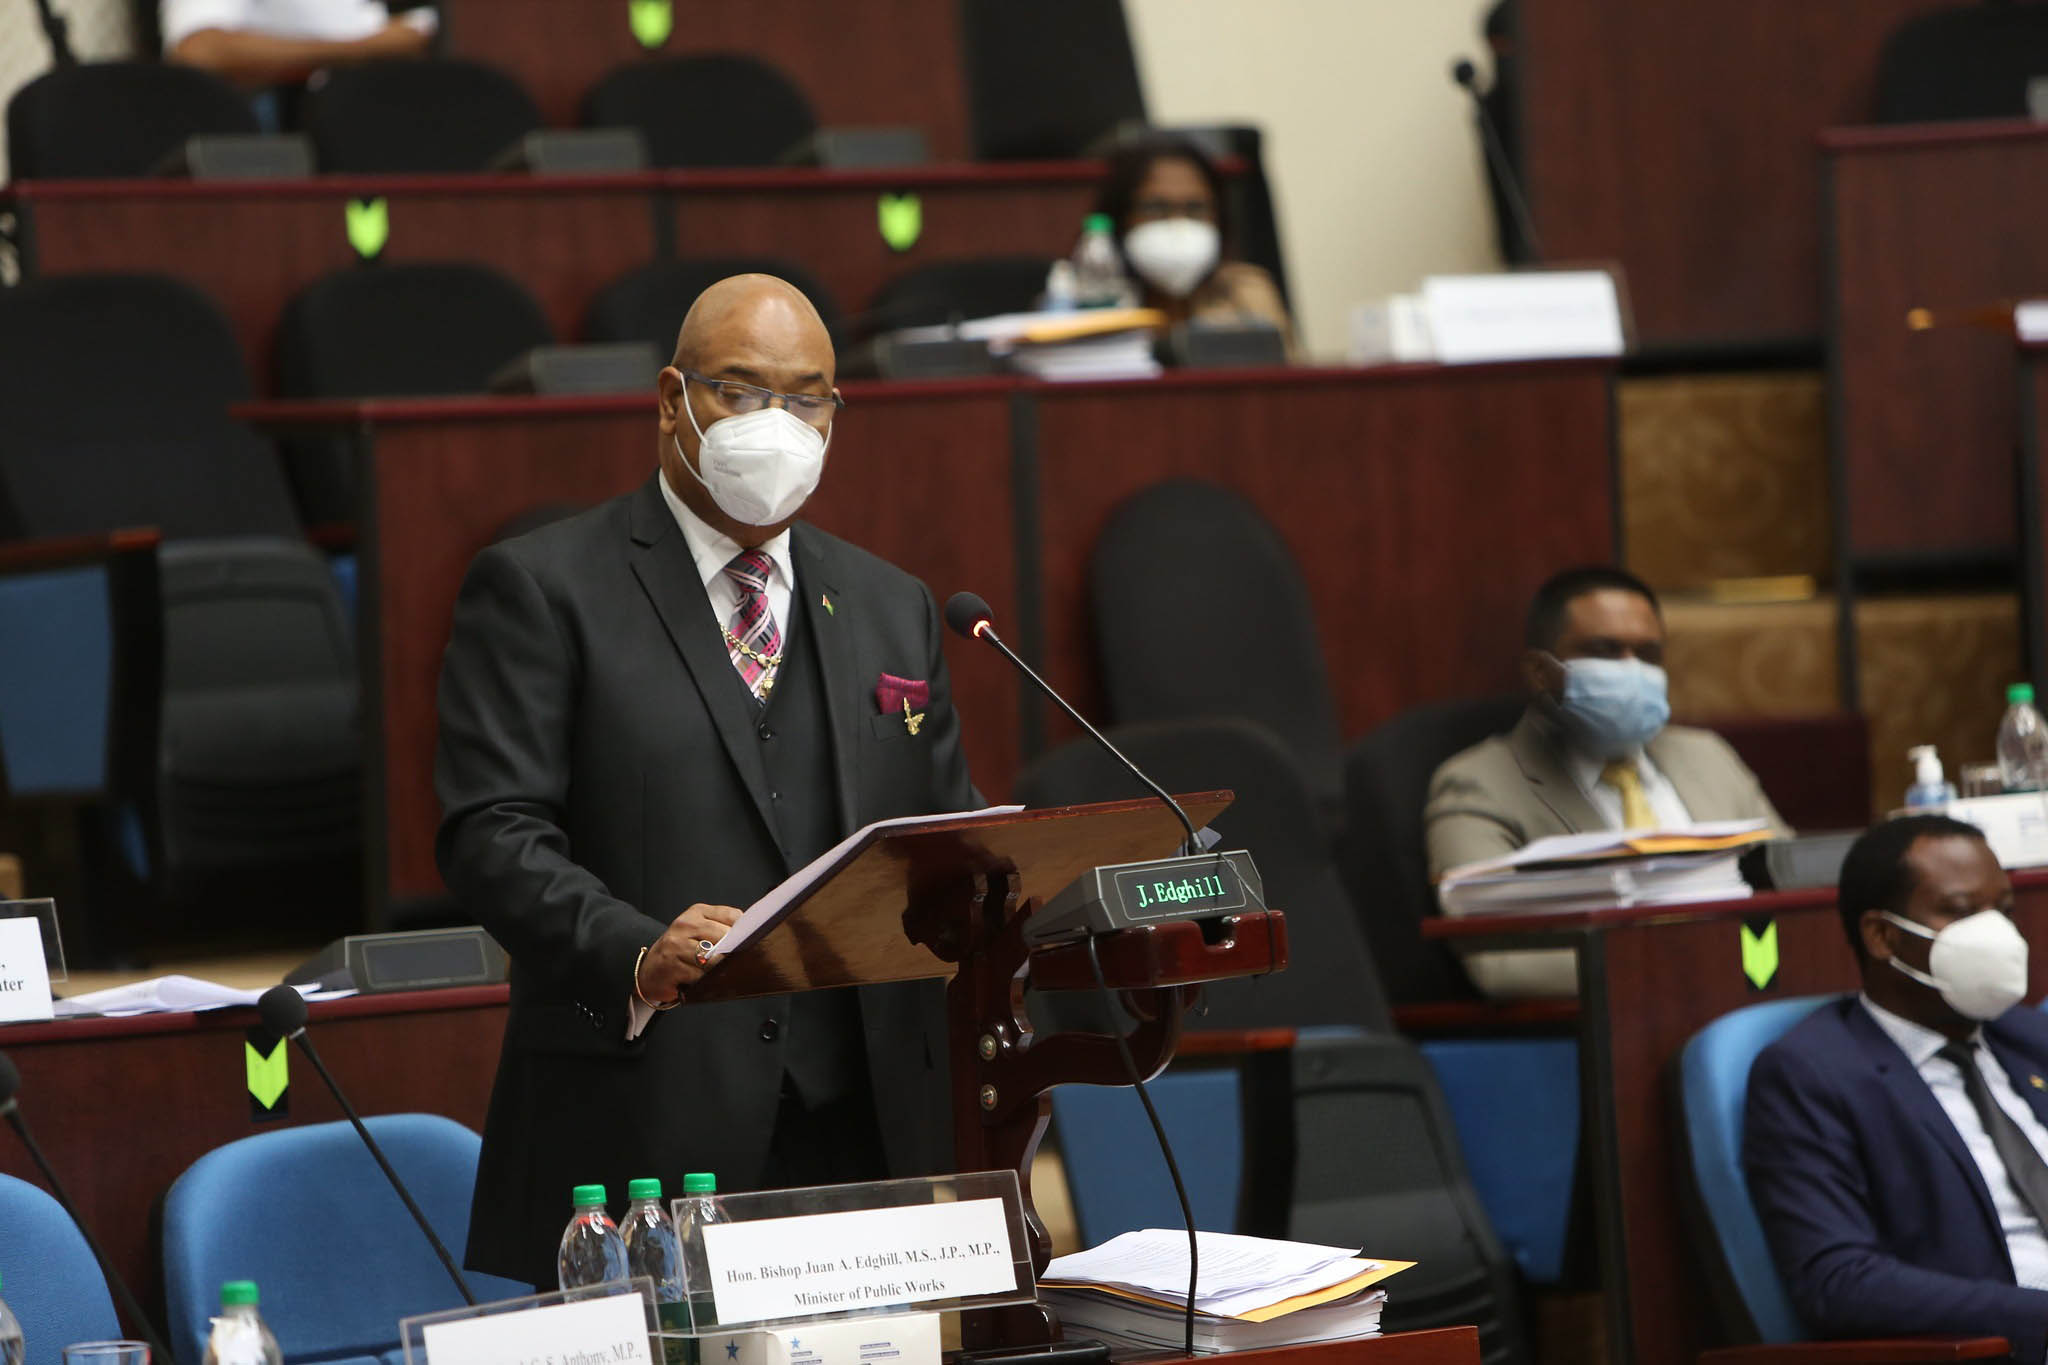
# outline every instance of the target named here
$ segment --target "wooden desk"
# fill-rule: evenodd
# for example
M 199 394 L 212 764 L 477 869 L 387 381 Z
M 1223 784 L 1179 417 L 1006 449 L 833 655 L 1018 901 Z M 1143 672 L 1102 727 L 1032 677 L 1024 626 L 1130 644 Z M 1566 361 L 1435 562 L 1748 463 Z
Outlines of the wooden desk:
M 1440 918 L 1425 923 L 1424 935 L 1475 947 L 1575 947 L 1579 960 L 1581 1070 L 1601 1267 L 1608 1309 L 1610 1360 L 1648 1365 L 1688 1360 L 1712 1341 L 1711 1313 L 1679 1196 L 1678 1142 L 1672 1105 L 1672 1070 L 1685 1043 L 1705 1024 L 1740 1007 L 1768 999 L 1856 990 L 1861 982 L 1830 890 L 1772 894 L 1712 905 L 1621 908 L 1579 914 Z M 2031 939 L 2048 939 L 2048 871 L 2016 873 L 2016 920 Z M 1775 928 L 1780 966 L 1761 990 L 1743 974 L 1742 937 L 1745 927 L 1762 934 Z M 2030 966 L 2029 999 L 2048 995 L 2048 960 L 2037 954 Z
M 159 1248 L 151 1238 L 151 1208 L 190 1163 L 218 1146 L 274 1127 L 332 1121 L 344 1117 L 301 1056 L 293 1056 L 287 1118 L 257 1124 L 251 1117 L 244 1058 L 245 1031 L 259 1023 L 254 1008 L 212 1012 L 0 1026 L 0 1044 L 21 1070 L 21 1108 L 45 1152 L 118 1271 L 159 1321 L 163 1291 Z M 361 1113 L 427 1112 L 445 1115 L 481 1132 L 506 1014 L 507 988 L 496 986 L 342 1000 L 310 1005 L 311 1029 L 324 1060 Z M 42 1184 L 25 1150 L 11 1133 L 0 1133 L 0 1172 Z
M 506 272 L 534 292 L 562 341 L 580 338 L 587 303 L 599 288 L 638 266 L 671 256 L 760 255 L 785 258 L 809 268 L 849 318 L 866 311 L 881 284 L 923 264 L 977 255 L 1062 255 L 1070 249 L 1102 176 L 1099 162 L 942 164 L 887 172 L 802 170 L 693 171 L 611 176 L 336 176 L 277 182 L 103 181 L 20 182 L 6 192 L 20 220 L 24 274 L 135 271 L 166 273 L 191 282 L 219 303 L 234 325 L 259 392 L 268 391 L 275 323 L 286 302 L 312 280 L 360 260 L 345 231 L 350 204 L 383 200 L 390 232 L 379 259 L 398 261 L 474 260 Z M 895 251 L 880 236 L 877 201 L 885 194 L 914 194 L 921 203 L 921 232 L 908 250 Z
M 1048 621 L 1044 643 L 1017 636 L 1061 687 L 1094 696 L 1084 584 L 1093 537 L 1113 503 L 1145 484 L 1177 474 L 1218 479 L 1241 490 L 1290 536 L 1312 584 L 1345 725 L 1354 733 L 1403 707 L 1507 677 L 1528 591 L 1559 564 L 1615 558 L 1610 367 L 1595 362 L 1533 366 L 1189 372 L 1158 381 L 1062 387 L 1005 379 L 937 384 L 850 384 L 827 475 L 806 516 L 924 578 L 939 600 L 964 587 L 982 594 L 1003 622 Z M 246 405 L 239 414 L 269 429 L 341 424 L 359 432 L 371 501 L 360 520 L 361 622 L 369 791 L 383 793 L 367 870 L 374 917 L 386 899 L 439 894 L 431 842 L 439 814 L 432 787 L 436 679 L 457 589 L 469 561 L 518 512 L 549 501 L 597 502 L 650 478 L 655 459 L 652 401 L 635 398 L 473 399 Z M 973 773 L 993 799 L 1038 747 L 1039 710 L 992 651 L 950 638 L 946 643 Z
M 1905 315 L 1917 306 L 1954 316 L 2000 300 L 2048 295 L 2048 246 L 2038 228 L 2048 209 L 2048 129 L 2018 122 L 1833 129 L 1820 139 L 1826 201 L 1828 313 L 1835 474 L 1845 515 L 1836 535 L 1848 568 L 1870 560 L 2011 555 L 2017 543 L 2013 460 L 2019 432 L 2010 396 L 2011 344 L 2008 335 L 1964 324 L 1910 332 Z
M 583 94 L 612 69 L 637 62 L 708 53 L 757 52 L 803 90 L 823 126 L 908 125 L 922 128 L 936 157 L 963 157 L 969 150 L 957 7 L 953 0 L 866 0 L 855 17 L 839 0 L 751 0 L 745 5 L 672 5 L 669 29 L 650 49 L 635 36 L 625 0 L 578 4 L 557 0 L 440 0 L 439 9 L 451 53 L 498 67 L 522 81 L 552 125 L 575 126 Z
M 1550 260 L 1617 260 L 1625 267 L 1640 340 L 1650 347 L 1815 339 L 1822 329 L 1820 201 L 1811 139 L 1823 128 L 1863 121 L 1872 114 L 1878 53 L 1885 36 L 1901 21 L 1928 8 L 1928 0 L 1724 0 L 1707 6 L 1684 0 L 1517 0 L 1521 93 L 1520 124 L 1529 197 Z

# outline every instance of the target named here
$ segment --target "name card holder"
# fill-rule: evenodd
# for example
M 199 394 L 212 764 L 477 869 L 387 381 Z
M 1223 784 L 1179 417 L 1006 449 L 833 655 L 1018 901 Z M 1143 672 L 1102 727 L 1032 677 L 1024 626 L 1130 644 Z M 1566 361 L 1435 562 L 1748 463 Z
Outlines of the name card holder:
M 682 1248 L 687 1278 L 701 1263 L 713 1288 L 711 1321 L 693 1322 L 693 1334 L 701 1338 L 884 1314 L 909 1315 L 990 1308 L 1035 1301 L 1036 1285 L 1017 1174 L 1000 1171 L 720 1196 L 724 1222 L 706 1225 L 702 1241 L 688 1240 Z
M 53 984 L 68 981 L 68 977 L 54 899 L 0 900 L 0 1022 L 51 1020 L 54 1012 Z
M 590 1287 L 510 1299 L 401 1319 L 399 1326 L 406 1365 L 654 1365 L 662 1363 L 653 1281 L 642 1277 Z

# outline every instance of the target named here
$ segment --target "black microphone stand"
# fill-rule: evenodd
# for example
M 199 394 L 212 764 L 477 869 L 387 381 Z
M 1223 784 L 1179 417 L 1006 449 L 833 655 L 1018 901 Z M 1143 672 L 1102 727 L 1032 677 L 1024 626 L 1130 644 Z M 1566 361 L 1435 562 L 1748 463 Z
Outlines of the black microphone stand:
M 61 67 L 75 66 L 79 63 L 69 41 L 67 21 L 53 10 L 50 0 L 33 0 L 38 18 L 52 50 L 55 65 Z

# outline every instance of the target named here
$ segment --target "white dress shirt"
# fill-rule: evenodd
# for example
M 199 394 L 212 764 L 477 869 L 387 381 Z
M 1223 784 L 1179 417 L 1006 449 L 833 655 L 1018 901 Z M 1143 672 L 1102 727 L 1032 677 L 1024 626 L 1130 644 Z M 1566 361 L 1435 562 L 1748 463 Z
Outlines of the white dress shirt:
M 204 29 L 250 30 L 276 37 L 341 42 L 356 41 L 382 31 L 391 20 L 383 0 L 161 0 L 160 24 L 166 52 L 192 34 Z
M 739 602 L 740 588 L 723 569 L 744 548 L 696 515 L 672 489 L 664 472 L 658 479 L 661 492 L 685 540 L 719 626 L 728 628 Z M 779 631 L 785 635 L 794 589 L 794 574 L 789 531 L 785 529 L 759 547 L 772 561 L 767 592 L 769 610 Z M 629 992 L 628 1042 L 639 1035 L 655 1011 L 640 1000 L 636 992 Z
M 2048 1234 L 2015 1190 L 1990 1135 L 1968 1095 L 1959 1067 L 1937 1055 L 1949 1041 L 1945 1036 L 1888 1011 L 1863 994 L 1860 1001 L 1880 1027 L 1896 1043 L 1934 1095 L 1973 1158 L 1991 1196 L 2020 1287 L 2048 1290 Z M 2048 1158 L 2048 1131 L 2014 1087 L 2008 1073 L 1984 1041 L 1981 1028 L 1969 1039 L 1976 1062 L 1994 1101 L 2013 1119 L 2036 1150 Z
M 1600 776 L 1607 763 L 1568 745 L 1566 754 L 1569 769 L 1577 785 L 1609 829 L 1624 829 L 1622 797 L 1618 789 L 1601 781 Z M 1691 815 L 1675 788 L 1644 751 L 1639 750 L 1631 757 L 1637 768 L 1644 793 L 1656 817 L 1658 828 L 1671 828 L 1691 823 Z

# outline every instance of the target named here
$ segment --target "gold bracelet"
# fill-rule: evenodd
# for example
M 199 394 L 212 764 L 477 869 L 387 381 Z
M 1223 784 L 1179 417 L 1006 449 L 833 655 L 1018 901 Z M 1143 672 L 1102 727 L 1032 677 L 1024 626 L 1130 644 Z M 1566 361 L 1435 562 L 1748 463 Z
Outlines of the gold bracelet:
M 680 989 L 676 997 L 664 1003 L 657 1003 L 649 1000 L 641 990 L 639 981 L 640 969 L 649 948 L 643 947 L 637 955 L 633 972 L 633 993 L 641 1003 L 658 1012 L 673 1009 L 683 1001 Z

